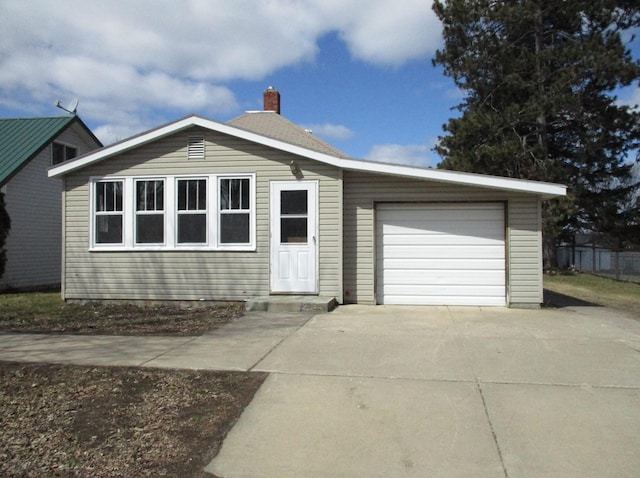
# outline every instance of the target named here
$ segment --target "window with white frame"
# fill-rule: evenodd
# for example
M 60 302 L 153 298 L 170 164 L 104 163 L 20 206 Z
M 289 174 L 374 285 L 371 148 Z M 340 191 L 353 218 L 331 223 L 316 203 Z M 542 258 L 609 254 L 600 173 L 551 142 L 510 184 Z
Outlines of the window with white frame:
M 123 234 L 124 212 L 123 207 L 123 181 L 117 180 L 106 180 L 95 182 L 95 218 L 94 225 L 95 233 L 94 240 L 96 244 L 123 244 L 124 241 Z
M 178 244 L 203 244 L 207 243 L 207 179 L 177 179 L 177 240 Z
M 251 220 L 250 182 L 249 178 L 219 178 L 219 242 L 222 244 L 246 244 L 250 242 L 250 218 Z
M 135 181 L 136 196 L 135 203 L 135 244 L 163 244 L 165 235 L 164 180 L 160 179 L 149 180 L 144 179 Z
M 255 202 L 255 175 L 222 175 L 208 174 L 196 176 L 185 176 L 94 178 L 91 183 L 92 216 L 91 221 L 90 246 L 91 250 L 223 250 L 246 251 L 255 250 L 256 225 Z

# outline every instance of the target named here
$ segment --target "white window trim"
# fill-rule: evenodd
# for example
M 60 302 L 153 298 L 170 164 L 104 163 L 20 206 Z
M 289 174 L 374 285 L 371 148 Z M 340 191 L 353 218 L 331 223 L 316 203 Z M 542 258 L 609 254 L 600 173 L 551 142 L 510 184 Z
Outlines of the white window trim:
M 166 179 L 162 177 L 135 177 L 132 182 L 133 188 L 130 195 L 133 197 L 132 211 L 133 217 L 133 234 L 134 246 L 137 250 L 142 247 L 164 247 L 167 243 L 167 222 Z M 136 183 L 141 181 L 159 181 L 163 182 L 163 209 L 160 211 L 155 210 L 151 211 L 137 211 L 136 204 L 137 196 L 137 190 Z M 137 215 L 163 215 L 164 235 L 164 239 L 162 243 L 138 243 L 134 241 L 137 235 Z
M 114 251 L 256 251 L 257 224 L 256 217 L 256 173 L 241 174 L 213 174 L 171 175 L 153 176 L 147 175 L 125 176 L 109 176 L 89 177 L 89 251 L 93 252 L 102 251 L 107 252 Z M 218 209 L 219 183 L 220 178 L 234 178 L 241 179 L 248 178 L 250 185 L 250 235 L 248 244 L 219 244 L 219 213 Z M 177 184 L 179 179 L 207 179 L 207 244 L 177 244 Z M 135 180 L 165 180 L 165 244 L 135 244 L 135 184 Z M 95 242 L 95 202 L 96 184 L 101 181 L 123 181 L 123 244 L 99 244 Z
M 211 198 L 217 191 L 212 189 L 212 178 L 215 178 L 215 175 L 200 175 L 196 176 L 174 176 L 173 183 L 172 193 L 174 197 L 172 202 L 173 206 L 173 212 L 174 220 L 172 223 L 172 232 L 173 248 L 176 250 L 209 250 L 213 247 L 210 247 L 212 235 L 211 218 Z M 206 208 L 206 222 L 207 226 L 205 243 L 178 243 L 178 218 L 179 214 L 178 207 L 178 197 L 177 193 L 179 180 L 205 180 L 207 189 Z
M 215 218 L 216 228 L 215 234 L 218 250 L 237 250 L 238 247 L 244 247 L 244 244 L 220 243 L 220 218 L 221 214 L 219 208 L 220 183 L 222 179 L 249 179 L 249 211 L 242 210 L 238 212 L 244 214 L 248 212 L 249 216 L 249 244 L 255 244 L 256 226 L 255 228 L 256 218 L 256 208 L 255 193 L 256 189 L 255 180 L 255 174 L 222 174 L 217 176 L 216 181 L 216 187 L 215 208 L 211 210 L 215 212 Z

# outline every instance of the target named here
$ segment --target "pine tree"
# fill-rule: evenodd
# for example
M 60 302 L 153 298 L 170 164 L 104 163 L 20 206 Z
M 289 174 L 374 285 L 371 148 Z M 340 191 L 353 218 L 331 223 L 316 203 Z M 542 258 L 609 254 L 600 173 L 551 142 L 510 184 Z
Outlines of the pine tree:
M 436 53 L 434 64 L 443 66 L 445 74 L 451 77 L 466 96 L 458 108 L 462 114 L 442 126 L 447 134 L 441 138 L 436 149 L 444 158 L 439 166 L 443 168 L 569 184 L 568 198 L 545 203 L 544 220 L 547 258 L 553 240 L 580 230 L 604 231 L 607 227 L 603 209 L 611 213 L 638 184 L 629 182 L 632 163 L 628 158 L 631 152 L 640 146 L 640 111 L 616 103 L 615 88 L 632 84 L 640 78 L 640 61 L 634 60 L 624 40 L 630 30 L 640 26 L 640 5 L 637 1 L 615 0 L 437 0 L 432 7 L 444 25 L 444 48 Z
M 6 262 L 6 251 L 4 248 L 6 238 L 9 234 L 11 223 L 10 218 L 5 208 L 4 193 L 0 192 L 0 279 L 3 275 L 5 270 Z

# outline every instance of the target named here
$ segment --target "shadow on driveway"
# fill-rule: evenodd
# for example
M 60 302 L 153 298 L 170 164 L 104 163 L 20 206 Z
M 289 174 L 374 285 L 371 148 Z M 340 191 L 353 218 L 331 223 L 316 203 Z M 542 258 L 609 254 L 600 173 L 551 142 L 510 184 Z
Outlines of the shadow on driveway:
M 570 296 L 566 295 L 546 289 L 544 289 L 544 294 L 543 298 L 544 302 L 544 307 L 553 308 L 580 307 L 602 307 L 601 305 L 591 302 L 586 301 Z

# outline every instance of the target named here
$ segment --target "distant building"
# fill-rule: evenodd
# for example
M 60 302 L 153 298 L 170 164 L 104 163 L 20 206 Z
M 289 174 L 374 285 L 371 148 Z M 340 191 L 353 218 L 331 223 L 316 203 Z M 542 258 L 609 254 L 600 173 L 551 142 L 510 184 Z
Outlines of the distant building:
M 48 177 L 48 169 L 52 166 L 74 158 L 103 146 L 78 116 L 70 115 L 63 117 L 0 119 L 0 191 L 5 194 L 6 209 L 11 219 L 11 229 L 5 245 L 7 260 L 5 271 L 0 281 L 0 290 L 10 288 L 20 289 L 45 287 L 59 285 L 61 280 L 62 222 L 62 180 Z

